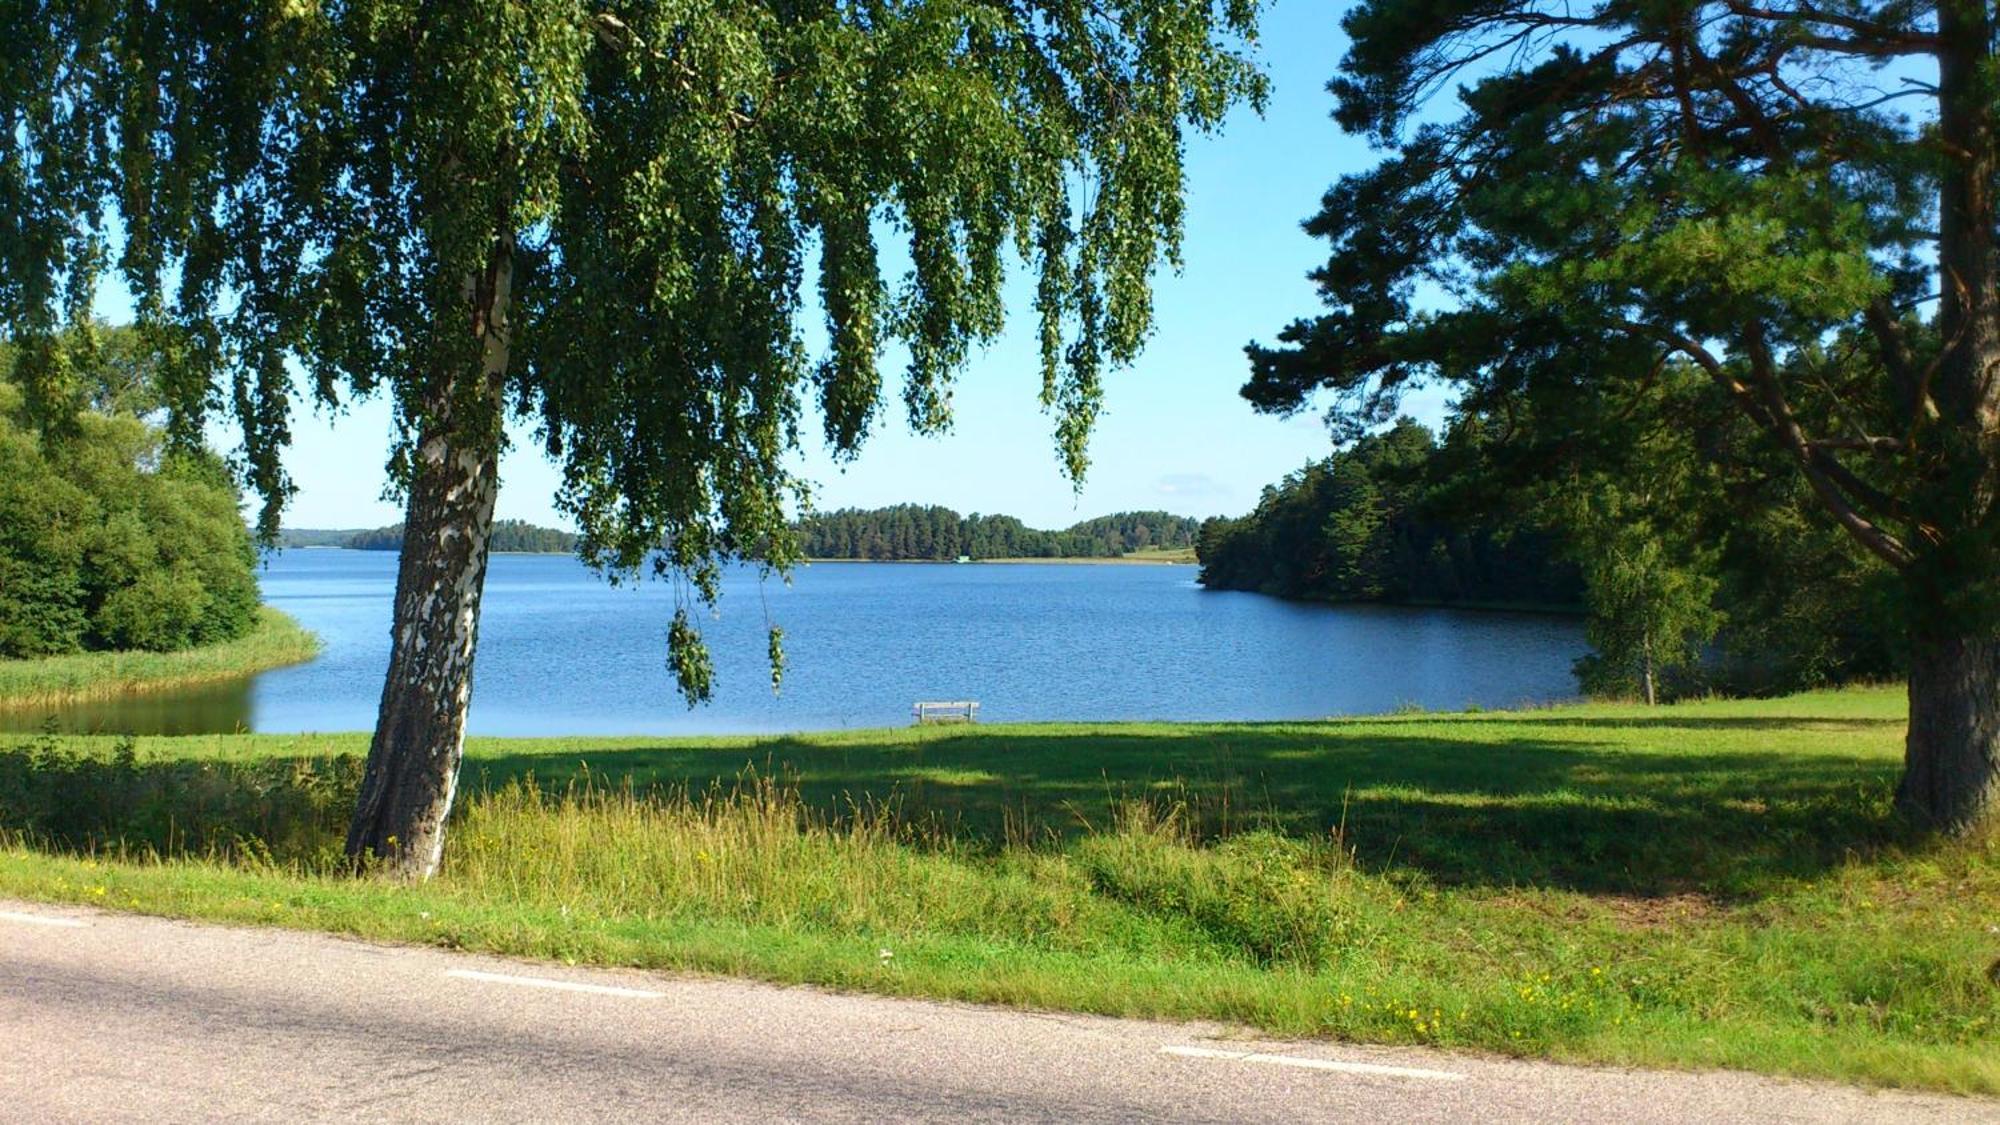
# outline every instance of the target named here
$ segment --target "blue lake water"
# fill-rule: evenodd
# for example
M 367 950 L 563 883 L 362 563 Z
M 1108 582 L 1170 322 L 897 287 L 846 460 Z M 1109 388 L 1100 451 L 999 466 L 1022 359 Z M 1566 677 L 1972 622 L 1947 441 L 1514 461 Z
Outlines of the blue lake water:
M 1113 720 L 1265 720 L 1382 712 L 1410 703 L 1428 708 L 1499 707 L 1572 698 L 1576 691 L 1570 663 L 1585 650 L 1580 623 L 1563 617 L 1456 610 L 1324 606 L 1199 588 L 1193 566 L 820 563 L 798 570 L 791 585 L 744 570 L 728 576 L 716 615 L 700 617 L 717 669 L 714 701 L 692 710 L 681 700 L 665 664 L 665 635 L 674 607 L 673 590 L 660 582 L 613 588 L 568 556 L 496 556 L 489 572 L 470 721 L 473 733 L 504 735 L 804 731 L 905 724 L 913 700 L 979 700 L 982 721 Z M 387 661 L 396 556 L 386 552 L 294 550 L 273 555 L 262 577 L 265 599 L 320 635 L 325 652 L 311 664 L 268 672 L 247 682 L 71 709 L 60 716 L 63 726 L 144 733 L 345 731 L 371 728 Z M 767 621 L 785 629 L 789 667 L 775 696 L 765 661 Z M 2 720 L 18 728 L 43 718 L 17 714 Z

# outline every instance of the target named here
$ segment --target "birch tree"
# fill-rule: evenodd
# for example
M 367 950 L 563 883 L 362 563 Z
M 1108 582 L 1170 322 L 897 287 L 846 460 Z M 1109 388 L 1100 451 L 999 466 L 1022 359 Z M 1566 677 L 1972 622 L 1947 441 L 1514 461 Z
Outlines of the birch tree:
M 1150 280 L 1162 262 L 1178 264 L 1187 132 L 1217 128 L 1233 105 L 1262 99 L 1263 81 L 1248 56 L 1257 0 L 493 0 L 442 6 L 406 0 L 0 0 L 0 323 L 28 354 L 23 382 L 37 402 L 62 397 L 61 327 L 84 316 L 102 272 L 115 269 L 136 295 L 139 323 L 165 353 L 174 434 L 191 443 L 218 412 L 242 427 L 241 461 L 270 535 L 292 486 L 282 455 L 302 396 L 330 406 L 377 394 L 394 404 L 393 478 L 407 502 L 390 662 L 348 851 L 389 873 L 422 878 L 437 870 L 459 765 L 506 422 L 524 418 L 562 475 L 556 503 L 580 528 L 582 555 L 610 576 L 665 575 L 688 593 L 669 629 L 671 667 L 692 699 L 707 694 L 711 671 L 691 609 L 716 598 L 723 565 L 744 558 L 782 569 L 798 557 L 787 509 L 802 489 L 787 461 L 809 423 L 841 454 L 853 454 L 892 395 L 921 432 L 949 423 L 953 374 L 1003 325 L 1003 276 L 1015 260 L 1031 275 L 1041 352 L 1040 390 L 1066 471 L 1080 476 L 1106 370 L 1134 359 L 1151 325 Z M 799 323 L 810 307 L 823 316 L 826 347 L 808 351 Z M 908 357 L 898 386 L 886 385 L 882 357 L 891 344 Z

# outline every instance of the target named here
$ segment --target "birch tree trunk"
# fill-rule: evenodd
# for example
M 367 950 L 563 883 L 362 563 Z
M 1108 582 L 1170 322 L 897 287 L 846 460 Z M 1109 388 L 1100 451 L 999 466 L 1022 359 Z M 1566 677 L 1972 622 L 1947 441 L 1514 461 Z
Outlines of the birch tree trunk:
M 1644 631 L 1642 639 L 1643 669 L 1643 685 L 1645 701 L 1648 707 L 1657 706 L 1654 656 L 1650 625 Z
M 394 608 L 391 655 L 370 752 L 345 848 L 350 859 L 393 877 L 422 881 L 437 873 L 460 770 L 481 604 L 498 489 L 502 396 L 508 361 L 511 242 L 499 239 L 486 275 L 465 282 L 480 346 L 480 368 L 464 380 L 442 379 L 427 408 L 413 460 Z
M 456 447 L 445 437 L 424 440 L 409 497 L 396 591 L 391 657 L 366 770 L 346 847 L 350 857 L 372 859 L 388 874 L 421 880 L 435 873 L 442 854 L 445 820 L 452 805 L 461 758 L 490 533 L 497 494 L 498 450 Z

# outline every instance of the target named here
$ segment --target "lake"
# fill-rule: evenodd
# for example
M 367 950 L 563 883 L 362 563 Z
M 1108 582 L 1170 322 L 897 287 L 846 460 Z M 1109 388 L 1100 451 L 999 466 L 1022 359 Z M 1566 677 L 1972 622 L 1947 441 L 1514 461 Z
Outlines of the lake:
M 746 569 L 729 574 L 717 615 L 699 617 L 717 668 L 714 701 L 690 710 L 676 691 L 665 663 L 665 637 L 674 606 L 672 587 L 656 582 L 613 588 L 569 556 L 501 555 L 490 566 L 469 726 L 473 733 L 494 735 L 759 733 L 903 725 L 913 700 L 979 700 L 982 721 L 1121 720 L 1268 720 L 1385 712 L 1410 704 L 1434 709 L 1491 708 L 1574 698 L 1571 662 L 1586 650 L 1580 621 L 1564 617 L 1460 610 L 1317 605 L 1199 588 L 1192 565 L 1127 565 L 819 563 L 799 570 L 790 586 Z M 387 662 L 396 555 L 387 551 L 289 550 L 272 556 L 262 578 L 265 598 L 322 637 L 324 654 L 310 664 L 265 673 L 246 682 L 66 709 L 64 727 L 154 733 L 347 731 L 371 728 Z M 789 664 L 781 691 L 774 696 L 765 659 L 766 621 L 783 627 Z M 34 727 L 43 716 L 15 713 L 0 724 Z

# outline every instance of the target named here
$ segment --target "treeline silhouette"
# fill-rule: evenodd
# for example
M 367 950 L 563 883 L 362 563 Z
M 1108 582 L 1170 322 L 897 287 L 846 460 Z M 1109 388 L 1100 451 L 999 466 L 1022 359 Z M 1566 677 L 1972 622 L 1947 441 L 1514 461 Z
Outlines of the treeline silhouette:
M 1710 433 L 1696 450 L 1620 432 L 1594 435 L 1591 440 L 1623 445 L 1626 470 L 1584 479 L 1557 471 L 1551 444 L 1517 428 L 1503 445 L 1479 419 L 1458 420 L 1441 439 L 1405 418 L 1266 487 L 1256 508 L 1244 517 L 1207 519 L 1198 533 L 1199 582 L 1208 587 L 1324 601 L 1480 605 L 1587 611 L 1593 653 L 1576 664 L 1587 692 L 1630 695 L 1639 691 L 1629 637 L 1643 645 L 1674 620 L 1667 611 L 1697 619 L 1674 644 L 1650 652 L 1668 696 L 1714 691 L 1761 694 L 1900 674 L 1904 657 L 1897 647 L 1893 574 L 1849 549 L 1839 528 L 1815 516 L 1803 483 L 1779 474 L 1778 451 L 1728 432 Z M 1680 547 L 1649 553 L 1632 545 L 1649 539 Z M 1649 489 L 1650 506 L 1634 506 L 1632 494 Z
M 1244 517 L 1205 520 L 1198 533 L 1199 581 L 1209 587 L 1335 601 L 1470 603 L 1572 609 L 1583 606 L 1584 588 L 1578 567 L 1562 555 L 1557 539 L 1517 511 L 1453 503 L 1448 461 L 1428 428 L 1406 418 L 1388 431 L 1368 437 L 1265 488 L 1256 509 Z
M 527 553 L 570 553 L 575 550 L 577 537 L 574 533 L 535 525 L 522 520 L 502 519 L 495 522 L 491 537 L 491 550 L 498 552 Z M 400 550 L 404 535 L 404 524 L 398 523 L 384 527 L 358 532 L 348 537 L 342 545 L 350 549 L 367 550 Z
M 277 542 L 280 548 L 342 548 L 363 529 L 328 529 L 287 527 L 280 530 Z
M 813 514 L 798 525 L 804 554 L 812 558 L 886 561 L 1013 558 L 1117 558 L 1143 549 L 1191 549 L 1199 525 L 1198 520 L 1161 511 L 1122 512 L 1083 521 L 1061 530 L 1035 530 L 1013 516 L 961 515 L 950 507 L 899 505 L 876 509 L 849 508 Z

